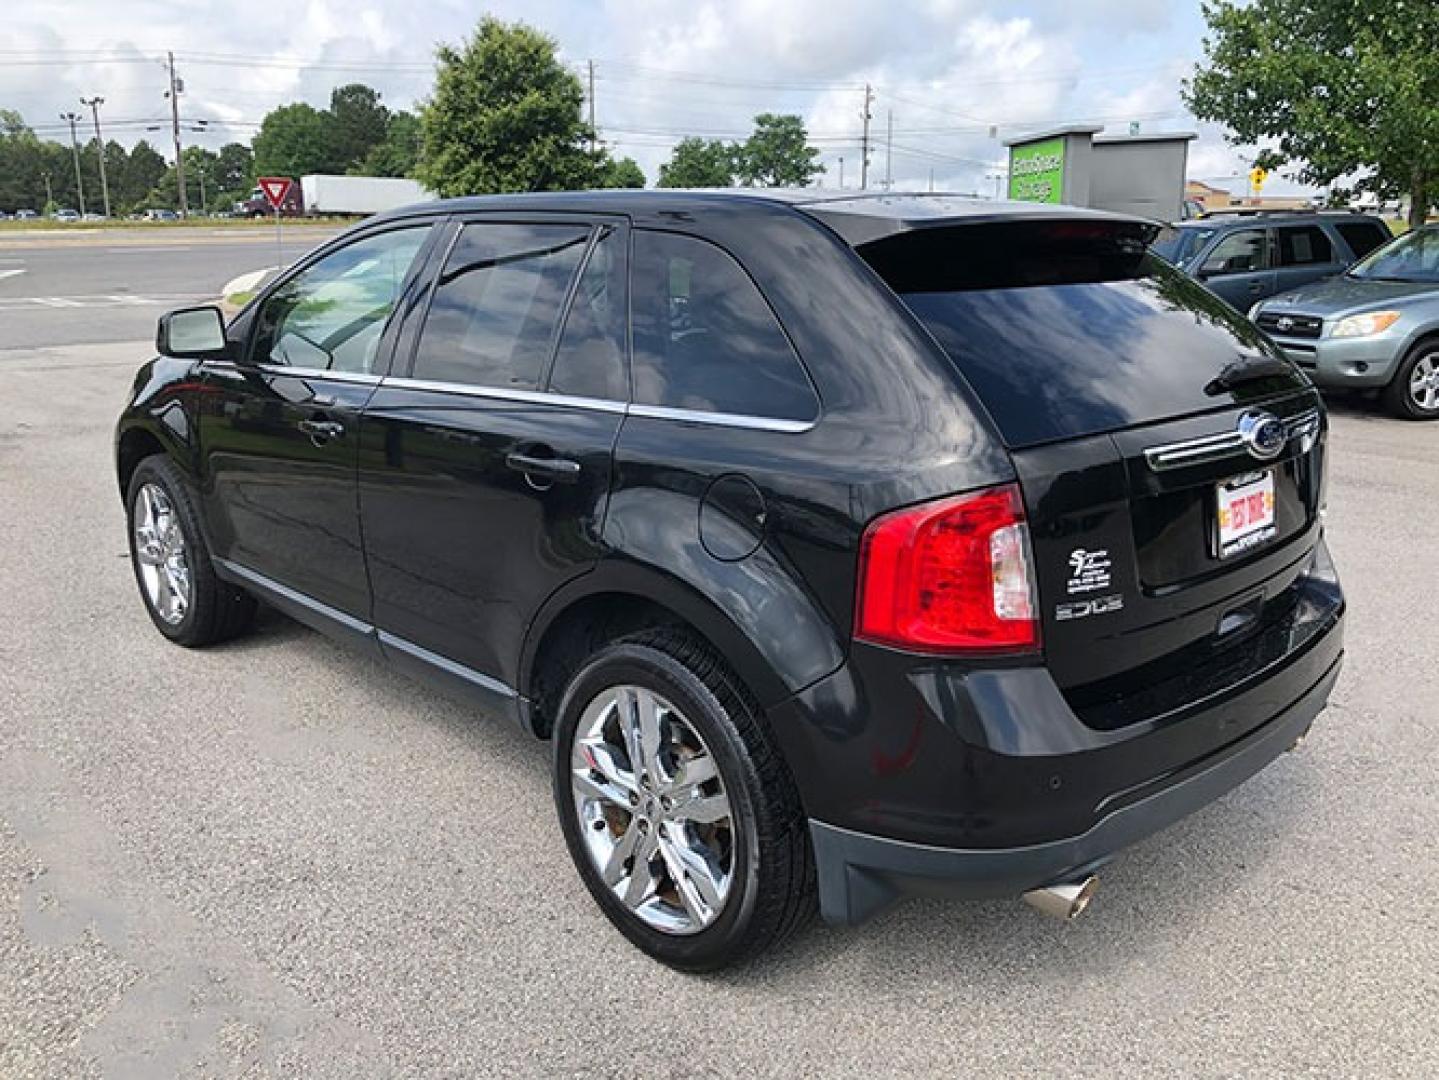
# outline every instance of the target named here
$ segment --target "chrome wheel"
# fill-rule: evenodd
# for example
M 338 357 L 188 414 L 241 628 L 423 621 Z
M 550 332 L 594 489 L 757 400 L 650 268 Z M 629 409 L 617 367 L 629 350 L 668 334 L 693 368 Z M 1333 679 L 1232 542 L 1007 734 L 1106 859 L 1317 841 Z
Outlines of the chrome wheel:
M 140 577 L 147 601 L 157 616 L 169 625 L 177 625 L 183 620 L 192 602 L 192 578 L 184 536 L 173 503 L 163 488 L 157 484 L 147 483 L 141 488 L 135 501 L 133 530 L 134 546 Z
M 579 720 L 570 756 L 571 790 L 585 849 L 601 880 L 630 911 L 651 928 L 677 935 L 697 933 L 714 922 L 723 910 L 731 889 L 735 865 L 735 822 L 715 759 L 690 722 L 670 702 L 644 687 L 625 685 L 607 688 L 592 700 Z
M 1430 353 L 1420 358 L 1411 372 L 1409 383 L 1409 391 L 1412 402 L 1421 410 L 1427 412 L 1439 409 L 1439 353 Z

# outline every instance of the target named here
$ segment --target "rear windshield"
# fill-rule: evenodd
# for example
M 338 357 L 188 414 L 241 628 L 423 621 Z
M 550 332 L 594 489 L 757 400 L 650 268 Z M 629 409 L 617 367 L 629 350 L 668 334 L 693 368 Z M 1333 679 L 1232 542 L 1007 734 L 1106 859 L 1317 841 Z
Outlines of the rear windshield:
M 1178 227 L 1166 226 L 1161 229 L 1151 246 L 1154 252 L 1169 262 L 1177 266 L 1184 266 L 1201 250 L 1217 230 L 1210 228 L 1192 226 Z
M 1233 405 L 1305 387 L 1308 381 L 1247 321 L 1225 303 L 1147 251 L 1151 228 L 1141 224 L 1078 221 L 993 223 L 915 230 L 863 245 L 858 250 L 935 337 L 984 402 L 1008 444 L 1017 447 L 1099 433 Z

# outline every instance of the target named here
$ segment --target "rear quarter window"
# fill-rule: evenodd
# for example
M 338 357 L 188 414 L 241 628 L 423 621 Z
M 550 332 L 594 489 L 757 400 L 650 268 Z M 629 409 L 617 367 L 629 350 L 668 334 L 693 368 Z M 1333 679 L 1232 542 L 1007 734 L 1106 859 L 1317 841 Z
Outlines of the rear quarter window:
M 807 374 L 783 329 L 754 282 L 731 255 L 710 242 L 680 234 L 637 229 L 634 234 L 632 283 L 633 395 L 637 404 L 770 419 L 809 421 L 818 415 L 819 402 Z
M 1362 258 L 1388 241 L 1393 236 L 1388 229 L 1373 222 L 1363 221 L 1339 223 L 1336 228 L 1352 251 L 1356 260 Z

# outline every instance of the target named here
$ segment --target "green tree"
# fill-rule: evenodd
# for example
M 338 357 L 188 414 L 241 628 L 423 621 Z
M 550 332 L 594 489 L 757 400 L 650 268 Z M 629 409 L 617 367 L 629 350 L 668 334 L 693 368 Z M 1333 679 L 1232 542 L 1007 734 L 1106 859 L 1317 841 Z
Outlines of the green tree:
M 1205 60 L 1185 88 L 1186 102 L 1197 117 L 1226 124 L 1234 144 L 1271 144 L 1256 160 L 1262 166 L 1294 165 L 1298 179 L 1321 186 L 1357 174 L 1356 190 L 1371 190 L 1383 198 L 1409 194 L 1411 226 L 1422 224 L 1439 191 L 1439 52 L 1433 45 L 1439 34 L 1439 5 L 1369 0 L 1251 0 L 1243 6 L 1231 0 L 1205 0 L 1203 11 L 1210 30 L 1204 42 Z
M 218 152 L 215 170 L 215 185 L 221 191 L 227 193 L 237 193 L 242 196 L 247 194 L 254 186 L 256 175 L 253 150 L 245 145 L 235 141 L 222 146 Z
M 118 210 L 125 213 L 132 213 L 149 208 L 148 197 L 165 178 L 168 170 L 164 158 L 146 141 L 142 139 L 130 151 L 121 169 L 112 173 L 112 197 Z M 173 181 L 170 190 L 170 201 L 176 200 Z
M 274 109 L 264 117 L 261 127 L 253 140 L 254 162 L 257 176 L 285 176 L 297 179 L 306 174 L 344 172 L 335 147 L 333 116 L 304 103 L 296 103 Z
M 696 137 L 686 137 L 676 145 L 669 161 L 661 165 L 657 187 L 667 188 L 728 187 L 734 185 L 736 169 L 735 147 L 717 140 L 708 140 Z
M 736 173 L 744 186 L 776 187 L 805 187 L 824 169 L 818 164 L 819 151 L 808 145 L 808 135 L 800 116 L 765 113 L 755 117 L 755 128 L 750 137 L 735 150 Z
M 359 166 L 370 152 L 386 138 L 391 118 L 390 110 L 382 104 L 380 93 L 365 84 L 353 83 L 332 90 L 328 113 L 332 124 L 331 143 L 336 159 L 347 170 L 353 170 Z
M 616 161 L 607 158 L 603 161 L 595 183 L 596 188 L 643 188 L 646 184 L 646 178 L 642 169 L 633 158 L 626 157 Z
M 434 96 L 421 110 L 422 150 L 416 173 L 421 181 L 440 195 L 581 188 L 593 185 L 604 158 L 585 148 L 592 134 L 580 116 L 583 94 L 579 79 L 557 59 L 555 41 L 529 27 L 484 17 L 472 37 L 459 48 L 441 45 Z
M 419 118 L 410 112 L 398 111 L 390 116 L 383 140 L 371 148 L 359 165 L 351 167 L 351 172 L 358 175 L 390 177 L 405 177 L 413 174 L 419 159 L 421 140 L 421 127 Z

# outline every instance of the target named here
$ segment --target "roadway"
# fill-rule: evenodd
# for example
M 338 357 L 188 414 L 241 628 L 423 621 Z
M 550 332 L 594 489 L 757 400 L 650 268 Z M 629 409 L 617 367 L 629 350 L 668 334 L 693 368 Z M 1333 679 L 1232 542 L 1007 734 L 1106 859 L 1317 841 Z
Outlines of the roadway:
M 174 227 L 151 230 L 58 229 L 42 233 L 0 230 L 0 349 L 152 338 L 156 316 L 169 308 L 213 301 L 226 282 L 248 270 L 289 263 L 335 232 L 334 228 L 291 225 L 284 227 L 280 242 L 272 229 Z

